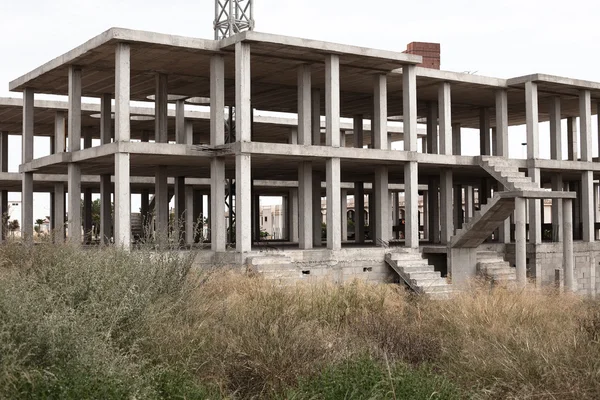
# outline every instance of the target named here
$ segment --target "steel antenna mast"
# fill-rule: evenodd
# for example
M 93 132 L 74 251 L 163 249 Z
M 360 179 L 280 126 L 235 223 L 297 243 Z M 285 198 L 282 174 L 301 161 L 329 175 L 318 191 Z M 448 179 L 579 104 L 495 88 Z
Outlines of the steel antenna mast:
M 215 40 L 219 40 L 247 30 L 254 30 L 253 7 L 254 0 L 215 0 L 215 17 L 214 24 Z

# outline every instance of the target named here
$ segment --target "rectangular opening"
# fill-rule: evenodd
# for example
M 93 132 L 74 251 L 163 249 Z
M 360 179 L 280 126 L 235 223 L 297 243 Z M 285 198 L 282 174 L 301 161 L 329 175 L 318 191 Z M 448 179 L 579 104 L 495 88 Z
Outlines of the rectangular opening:
M 363 270 L 363 272 L 372 272 L 372 267 L 364 267 Z
M 304 270 L 303 272 L 302 270 L 302 275 L 310 275 L 310 270 Z

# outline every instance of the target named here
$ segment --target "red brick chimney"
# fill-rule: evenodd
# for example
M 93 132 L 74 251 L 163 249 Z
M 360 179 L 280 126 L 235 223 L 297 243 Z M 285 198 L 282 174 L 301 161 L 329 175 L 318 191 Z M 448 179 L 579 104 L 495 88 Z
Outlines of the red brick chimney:
M 419 55 L 423 57 L 423 62 L 418 65 L 427 68 L 435 69 L 440 70 L 441 56 L 440 43 L 414 42 L 408 44 L 405 53 Z

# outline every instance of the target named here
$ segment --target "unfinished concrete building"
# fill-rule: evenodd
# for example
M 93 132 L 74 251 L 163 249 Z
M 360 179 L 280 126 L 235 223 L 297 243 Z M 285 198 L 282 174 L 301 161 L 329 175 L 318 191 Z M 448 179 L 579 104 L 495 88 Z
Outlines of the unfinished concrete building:
M 114 217 L 105 212 L 101 222 L 106 236 L 125 249 L 132 247 L 131 196 L 139 179 L 154 188 L 156 242 L 174 241 L 168 227 L 169 178 L 173 180 L 177 216 L 198 215 L 189 188 L 197 178 L 198 188 L 210 197 L 210 248 L 198 250 L 197 263 L 247 266 L 283 281 L 324 278 L 339 282 L 356 278 L 380 281 L 395 279 L 418 291 L 444 295 L 480 273 L 497 280 L 515 278 L 519 285 L 560 285 L 571 291 L 595 294 L 600 286 L 600 249 L 597 226 L 598 194 L 591 121 L 600 100 L 600 83 L 537 74 L 506 80 L 420 67 L 422 56 L 247 31 L 215 41 L 120 29 L 112 29 L 10 83 L 10 90 L 23 92 L 22 122 L 23 160 L 21 167 L 24 240 L 33 234 L 32 196 L 37 176 L 61 176 L 62 190 L 67 192 L 69 241 L 81 243 L 81 195 L 86 186 L 82 177 L 95 177 L 104 205 L 114 196 Z M 67 112 L 55 122 L 53 155 L 33 158 L 33 138 L 36 133 L 34 95 L 38 94 L 68 95 Z M 289 217 L 287 241 L 267 248 L 261 245 L 258 198 L 271 192 L 284 194 Z M 100 98 L 100 115 L 89 135 L 100 138 L 100 146 L 80 146 L 85 133 L 83 97 Z M 508 127 L 525 124 L 527 133 L 527 159 L 508 159 Z M 206 126 L 189 124 L 185 99 L 203 98 L 211 104 Z M 255 113 L 280 112 L 296 114 L 295 125 L 274 129 L 258 124 Z M 461 128 L 480 130 L 480 156 L 461 156 Z M 154 121 L 137 127 L 130 101 L 155 100 Z M 551 159 L 540 159 L 539 122 L 550 121 Z M 354 196 L 356 212 L 353 240 L 348 240 L 346 209 L 348 196 Z M 542 199 L 552 199 L 551 225 L 543 224 Z M 364 202 L 366 191 L 369 195 L 369 228 L 365 231 Z M 321 199 L 326 197 L 326 225 L 322 233 Z M 563 118 L 567 128 L 568 154 L 563 154 Z M 168 102 L 177 102 L 170 131 Z M 426 140 L 418 140 L 418 124 L 426 125 Z M 394 134 L 389 127 L 400 120 L 403 128 Z M 423 202 L 423 222 L 418 219 L 419 201 Z M 354 120 L 352 126 L 342 126 L 343 117 Z M 390 147 L 392 141 L 402 143 L 398 149 Z

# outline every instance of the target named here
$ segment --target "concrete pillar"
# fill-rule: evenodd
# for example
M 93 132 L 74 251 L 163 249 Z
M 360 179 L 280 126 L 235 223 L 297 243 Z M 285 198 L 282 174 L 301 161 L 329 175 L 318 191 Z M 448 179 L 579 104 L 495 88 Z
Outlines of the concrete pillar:
M 69 98 L 68 121 L 68 145 L 70 152 L 75 152 L 80 150 L 81 146 L 81 95 L 82 91 L 81 80 L 81 69 L 75 66 L 69 66 Z M 68 229 L 69 241 L 75 244 L 80 244 L 82 239 L 81 232 L 82 227 L 81 214 L 81 167 L 77 164 L 73 163 L 69 163 L 68 168 Z
M 554 96 L 551 101 L 549 109 L 550 135 L 550 156 L 552 160 L 562 160 L 562 137 L 561 114 L 561 102 L 560 97 Z
M 432 243 L 434 243 L 434 239 L 431 235 L 431 228 L 430 230 L 432 218 L 430 218 L 430 211 L 431 197 L 429 190 L 421 192 L 422 194 L 422 201 L 423 209 L 422 207 L 423 218 L 422 222 L 423 228 L 423 238 L 426 239 Z M 427 188 L 429 189 L 429 184 Z
M 496 140 L 494 145 L 497 150 L 496 155 L 503 157 L 508 157 L 508 115 L 507 94 L 507 90 L 501 89 L 496 91 Z
M 309 249 L 313 247 L 313 221 L 312 162 L 300 162 L 298 169 L 298 178 L 299 186 L 297 192 L 298 209 L 297 224 L 292 224 L 298 227 L 297 236 L 292 236 L 298 241 L 300 249 Z M 313 144 L 313 133 L 318 141 L 316 144 L 320 144 L 320 120 L 315 128 L 316 132 L 313 132 L 313 118 L 312 109 L 313 103 L 312 92 L 311 69 L 309 65 L 301 65 L 298 69 L 298 144 L 307 146 Z M 316 117 L 320 119 L 320 106 L 318 104 Z
M 211 249 L 216 252 L 225 251 L 226 245 L 226 228 L 224 219 L 225 211 L 225 162 L 223 158 L 216 157 L 211 160 L 211 180 L 210 203 L 210 227 Z M 224 118 L 224 110 L 225 106 L 224 101 L 224 84 L 225 80 L 224 75 L 224 60 L 222 55 L 215 55 L 211 57 L 210 66 L 210 142 L 211 146 L 217 146 L 225 143 Z
M 205 220 L 209 224 L 207 217 L 206 219 L 207 214 L 204 209 L 204 194 L 199 190 L 192 190 L 193 194 L 193 205 L 191 209 L 193 213 L 192 215 L 193 229 L 193 241 L 194 243 L 198 242 L 203 243 L 207 236 L 204 229 L 205 225 Z M 208 196 L 208 207 L 210 207 L 210 196 Z
M 535 244 L 542 244 L 542 221 L 541 214 L 542 200 L 538 199 L 529 199 L 529 235 L 530 243 Z M 528 168 L 528 175 L 532 180 L 533 182 L 540 183 L 540 168 Z
M 347 219 L 348 221 L 347 214 L 347 205 L 348 189 L 341 189 L 341 231 L 342 239 L 341 237 L 342 242 L 348 240 L 348 226 Z
M 311 115 L 312 145 L 319 146 L 322 144 L 321 125 L 321 118 L 320 120 L 321 112 L 321 95 L 320 90 L 314 88 L 311 92 Z
M 474 210 L 474 190 L 473 186 L 469 185 L 468 184 L 465 188 L 465 222 L 469 222 L 473 218 Z M 458 229 L 457 225 L 454 230 Z
M 340 145 L 340 138 L 339 134 L 340 128 L 340 101 L 339 56 L 334 54 L 326 55 L 325 64 L 325 88 L 326 94 L 325 98 L 326 110 L 326 146 L 339 147 Z
M 111 176 L 108 174 L 100 176 L 100 239 L 102 244 L 109 244 L 112 236 L 111 227 L 112 227 L 111 204 L 111 193 L 112 191 Z M 142 216 L 144 215 L 143 211 L 143 197 L 142 200 Z M 146 203 L 146 211 L 148 207 Z
M 131 229 L 130 220 L 131 216 L 130 179 L 130 153 L 115 153 L 114 225 L 114 232 L 115 244 L 127 250 L 130 248 L 131 240 Z M 115 141 L 130 142 L 130 48 L 129 44 L 118 42 L 116 52 L 115 113 Z
M 416 70 L 414 65 L 405 65 L 403 68 L 403 118 L 404 140 L 404 151 L 417 152 L 417 102 L 416 79 Z M 412 166 L 405 166 L 405 175 L 415 175 L 418 168 L 416 164 Z M 417 237 L 411 237 L 412 242 L 408 245 L 410 247 L 414 245 L 418 246 L 418 226 L 416 231 Z M 414 196 L 418 200 L 417 188 L 415 187 L 414 193 L 406 197 Z M 415 210 L 418 210 L 418 204 L 414 203 Z M 417 178 L 413 181 L 417 182 Z M 410 201 L 414 201 L 413 197 Z
M 490 123 L 489 109 L 481 107 L 480 112 L 480 121 L 479 125 L 480 133 L 480 155 L 491 155 Z
M 438 92 L 439 124 L 439 153 L 442 154 L 449 155 L 453 154 L 453 139 L 452 132 L 451 109 L 451 85 L 449 82 L 445 82 L 439 85 Z
M 313 245 L 314 247 L 318 247 L 322 246 L 322 222 L 321 197 L 321 178 L 318 172 L 313 171 L 312 184 L 312 209 Z
M 186 194 L 185 177 L 179 176 L 175 178 L 175 186 L 174 190 L 175 198 L 175 214 L 174 229 L 175 237 L 178 243 L 184 244 L 186 239 L 185 231 L 186 223 L 186 216 L 188 213 L 186 205 Z
M 525 287 L 527 282 L 526 269 L 527 269 L 526 248 L 527 243 L 526 238 L 526 200 L 519 197 L 515 199 L 515 250 L 516 268 L 517 282 L 520 287 Z
M 441 231 L 440 240 L 442 244 L 448 244 L 454 233 L 453 212 L 452 214 L 453 206 L 453 194 L 452 190 L 453 186 L 453 174 L 451 169 L 444 169 L 440 175 L 440 213 Z M 462 202 L 454 203 L 454 209 L 462 213 Z
M 2 190 L 0 193 L 0 216 L 2 219 L 2 225 L 0 228 L 0 241 L 4 241 L 6 238 L 7 228 L 4 223 L 5 220 L 8 216 L 8 191 Z M 8 132 L 2 131 L 0 134 L 0 172 L 8 172 Z M 54 222 L 52 218 L 51 220 L 52 224 Z
M 398 224 L 399 215 L 398 198 L 398 192 L 394 191 L 391 191 L 390 194 L 391 209 L 392 215 L 390 229 L 390 239 L 397 239 L 397 236 L 395 232 L 395 228 Z
M 462 205 L 463 201 L 462 196 L 462 185 L 454 185 L 453 195 L 454 206 L 453 210 L 452 217 L 454 224 L 452 232 L 454 233 L 463 226 L 463 215 L 462 210 L 463 212 Z
M 529 81 L 525 83 L 526 107 L 526 121 L 527 143 L 527 159 L 535 159 L 539 158 L 539 143 L 538 120 L 539 116 L 538 111 L 538 92 L 536 83 Z
M 87 187 L 84 191 L 84 199 L 83 203 L 84 211 L 84 219 L 83 224 L 85 236 L 84 237 L 84 243 L 88 244 L 92 242 L 93 237 L 93 233 L 92 202 L 92 189 Z
M 312 134 L 311 130 L 312 126 L 311 99 L 312 82 L 311 77 L 311 66 L 303 64 L 298 69 L 298 118 L 297 143 L 301 145 L 312 145 Z
M 100 101 L 101 99 L 100 114 L 100 136 L 101 144 L 107 144 L 111 143 L 112 136 L 112 124 L 113 120 L 111 107 L 112 109 L 112 95 L 109 93 L 101 95 Z
M 364 232 L 365 228 L 365 218 L 364 211 L 365 207 L 364 198 L 364 182 L 354 182 L 354 195 L 355 217 L 355 241 L 360 244 L 364 244 L 365 238 Z
M 572 181 L 569 185 L 570 191 L 576 192 L 577 198 L 573 200 L 572 207 L 573 211 L 574 240 L 582 240 L 582 209 L 581 211 L 582 196 L 581 181 Z
M 387 104 L 387 77 L 383 74 L 374 75 L 374 116 L 372 120 L 372 128 L 374 140 L 373 145 L 374 149 L 388 149 L 388 145 L 387 141 L 388 137 L 387 120 L 388 115 Z
M 575 293 L 577 290 L 577 285 L 574 274 L 574 264 L 573 241 L 573 234 L 572 207 L 573 199 L 563 199 L 563 262 L 564 286 L 566 291 Z
M 580 127 L 581 149 L 581 160 L 590 162 L 592 161 L 593 149 L 591 119 L 591 94 L 589 90 L 581 90 L 579 96 L 579 105 Z
M 461 138 L 461 124 L 459 123 L 453 123 L 452 126 L 452 150 L 454 155 L 461 155 L 461 145 L 462 147 Z
M 331 158 L 326 160 L 326 183 L 327 205 L 327 248 L 331 250 L 337 250 L 341 249 L 341 205 L 339 201 L 341 195 L 340 168 L 340 158 Z
M 60 153 L 65 152 L 66 144 L 66 113 L 63 111 L 57 111 L 55 114 L 55 120 L 54 143 L 54 147 L 55 153 Z
M 185 241 L 186 245 L 190 246 L 194 244 L 195 221 L 194 218 L 195 214 L 194 205 L 194 189 L 190 186 L 185 186 L 185 204 L 186 208 L 185 219 Z
M 427 235 L 426 235 L 431 243 L 440 243 L 441 239 L 440 224 L 440 208 L 438 190 L 440 183 L 437 178 L 431 178 L 428 185 L 427 196 L 427 213 L 424 213 L 427 224 Z
M 390 239 L 389 232 L 390 234 L 389 223 L 390 220 L 389 215 L 390 208 L 389 207 L 388 182 L 388 170 L 387 166 L 375 166 L 375 176 L 373 188 L 373 193 L 375 193 L 375 220 L 376 222 L 374 240 L 375 245 L 384 247 L 388 245 Z
M 578 151 L 577 128 L 577 119 L 574 117 L 567 117 L 567 137 L 568 145 L 567 150 L 568 156 L 568 160 L 574 161 L 578 161 Z
M 185 124 L 185 139 L 184 144 L 191 145 L 195 144 L 194 143 L 194 135 L 193 122 L 186 119 Z
M 404 168 L 405 194 L 406 225 L 405 223 L 405 246 L 409 248 L 418 248 L 419 244 L 418 207 L 418 164 L 415 162 L 406 162 Z M 405 129 L 406 127 L 406 120 L 405 122 Z
M 235 60 L 236 82 L 236 116 L 235 120 L 236 124 L 236 141 L 245 142 L 251 141 L 251 57 L 250 44 L 243 42 L 238 42 L 235 46 Z M 243 233 L 239 232 L 244 236 L 250 237 L 250 232 Z M 240 226 L 236 224 L 236 234 Z M 237 214 L 235 218 L 240 218 Z
M 599 232 L 595 224 L 600 221 L 600 199 L 599 194 L 600 184 L 596 183 L 595 182 L 593 188 L 594 198 L 594 202 L 593 206 L 594 210 L 594 218 L 593 239 L 596 240 L 599 238 L 598 235 Z
M 562 242 L 562 228 L 561 228 L 563 219 L 562 212 L 563 212 L 562 199 L 556 199 L 556 198 L 552 200 L 552 232 L 553 230 L 552 238 L 553 242 Z M 552 191 L 563 191 L 563 180 L 561 174 L 553 174 L 552 179 Z
M 594 210 L 593 175 L 593 171 L 583 171 L 582 174 L 581 199 L 581 208 L 583 231 L 583 236 L 582 238 L 584 242 L 593 242 L 595 238 L 594 235 L 594 226 L 595 214 Z
M 54 243 L 64 243 L 65 235 L 65 187 L 64 183 L 56 183 L 54 186 L 53 198 L 54 234 Z
M 168 143 L 168 75 L 161 73 L 157 73 L 155 80 L 155 143 Z
M 302 162 L 299 166 L 298 177 L 299 185 L 298 189 L 299 211 L 298 227 L 299 231 L 298 235 L 299 249 L 309 249 L 313 247 L 313 177 L 312 164 L 309 162 Z
M 427 136 L 427 153 L 432 154 L 438 154 L 439 150 L 438 145 L 438 108 L 437 103 L 433 102 L 427 102 L 427 122 L 426 126 Z
M 288 240 L 293 243 L 297 243 L 299 240 L 299 204 L 298 191 L 297 187 L 289 190 L 288 199 L 288 223 L 289 231 Z
M 176 144 L 186 144 L 186 140 L 187 140 L 186 136 L 187 132 L 186 131 L 185 108 L 185 100 L 181 99 L 176 101 L 175 118 Z

